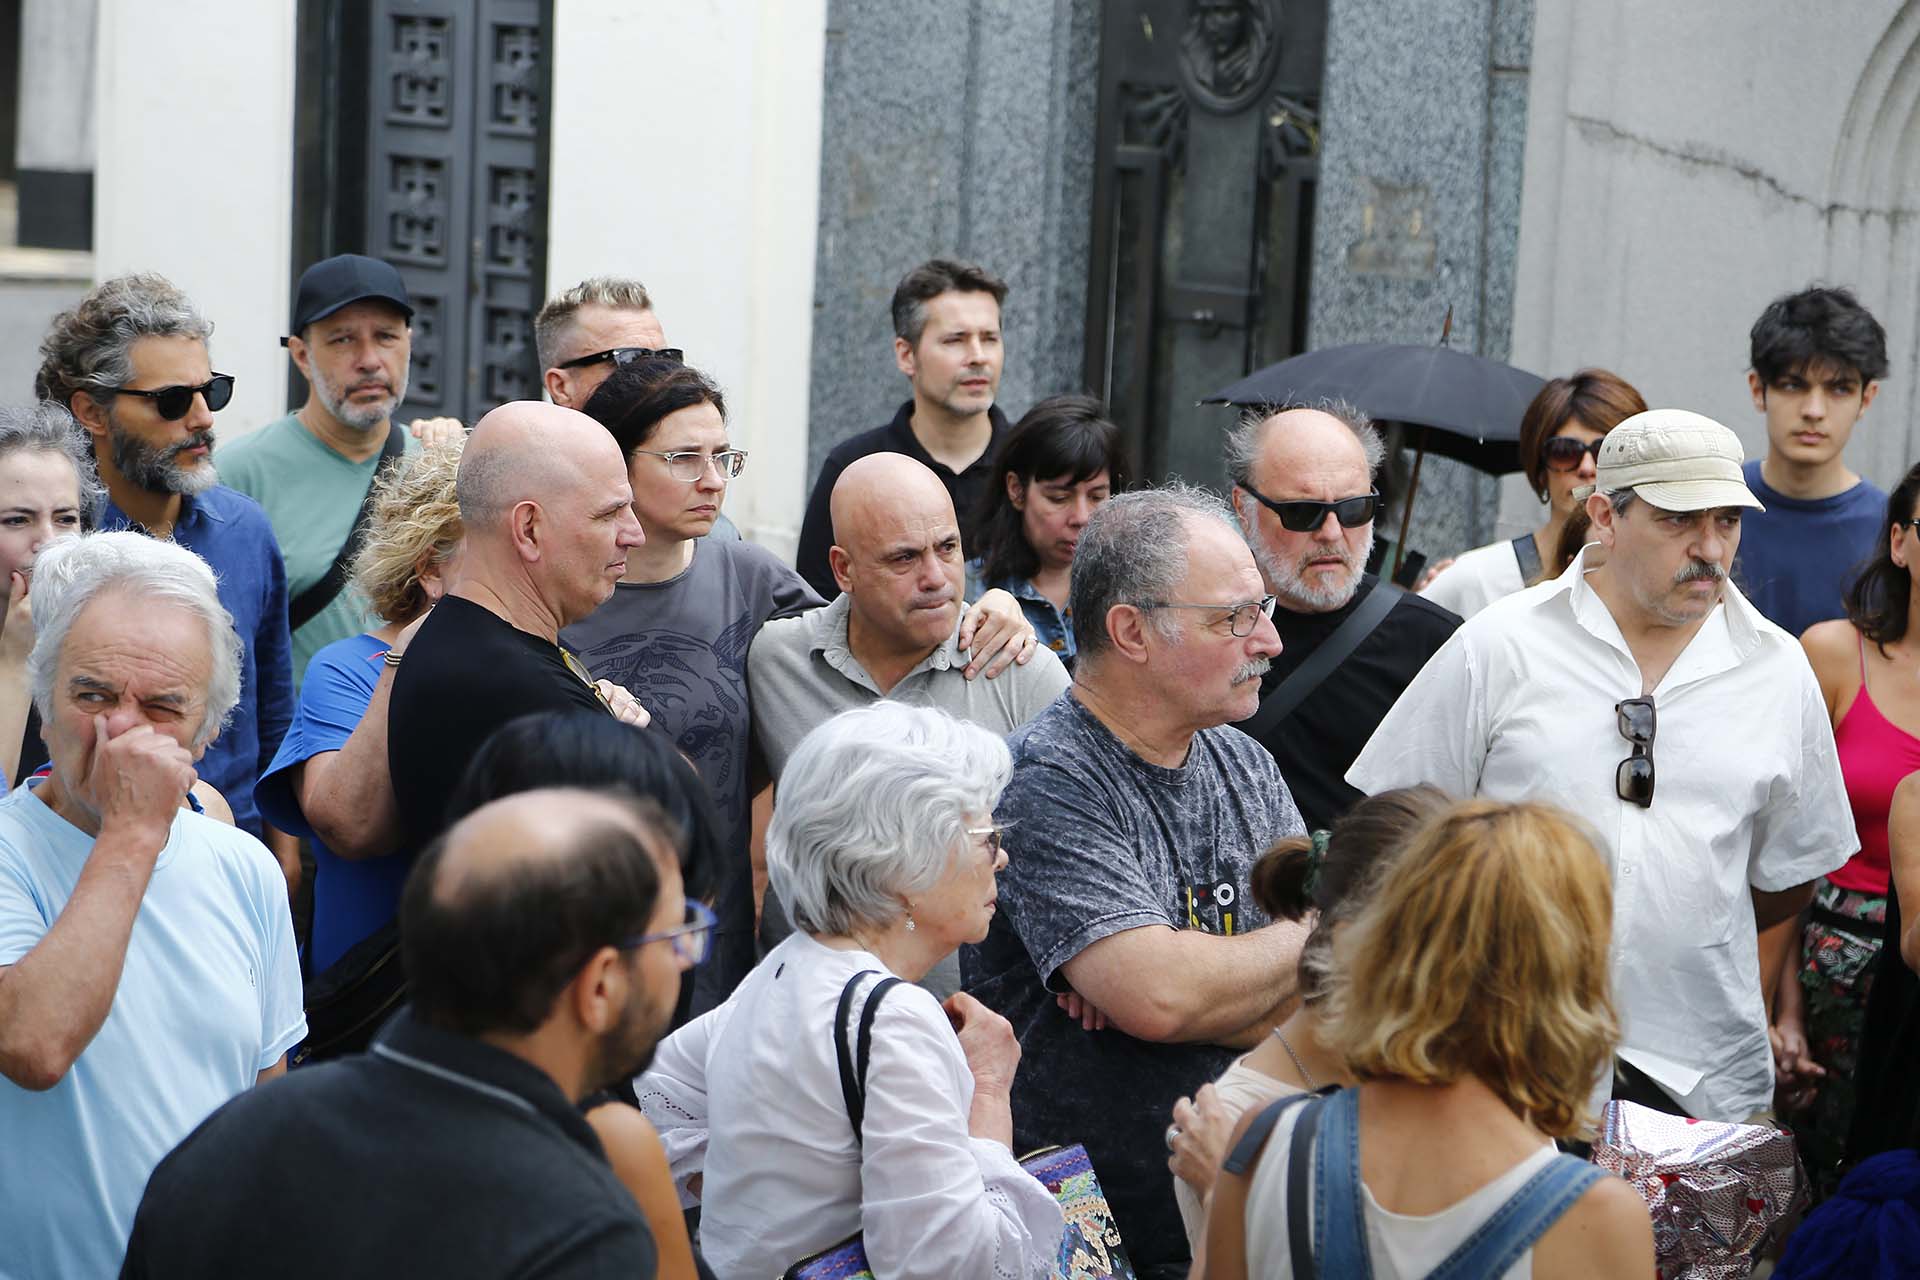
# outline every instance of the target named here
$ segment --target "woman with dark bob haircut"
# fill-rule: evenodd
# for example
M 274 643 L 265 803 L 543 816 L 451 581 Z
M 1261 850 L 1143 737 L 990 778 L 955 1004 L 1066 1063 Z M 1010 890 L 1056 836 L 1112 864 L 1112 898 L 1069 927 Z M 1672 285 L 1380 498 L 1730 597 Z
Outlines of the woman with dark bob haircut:
M 1889 902 L 1891 858 L 1889 816 L 1900 779 L 1920 768 L 1920 594 L 1912 570 L 1920 558 L 1920 535 L 1913 522 L 1920 513 L 1920 465 L 1907 473 L 1890 494 L 1877 547 L 1848 592 L 1845 618 L 1816 623 L 1801 638 L 1828 707 L 1861 849 L 1842 867 L 1816 882 L 1814 904 L 1799 947 L 1791 948 L 1777 988 L 1774 1028 L 1785 1102 L 1817 1197 L 1832 1192 L 1854 1110 L 1855 1072 L 1871 986 L 1899 964 L 1874 969 L 1888 921 L 1900 918 Z M 1874 1124 L 1880 1117 L 1862 1112 L 1861 1121 Z
M 1546 510 L 1544 522 L 1531 533 L 1464 552 L 1457 559 L 1437 565 L 1420 589 L 1421 594 L 1465 618 L 1470 617 L 1498 598 L 1563 572 L 1570 557 L 1561 558 L 1562 536 L 1571 518 L 1583 510 L 1573 491 L 1595 482 L 1598 446 L 1613 426 L 1648 408 L 1641 394 L 1617 375 L 1603 369 L 1591 368 L 1545 382 L 1523 415 L 1518 449 L 1527 480 Z
M 719 823 L 703 781 L 666 735 L 652 728 L 637 729 L 607 716 L 581 711 L 535 713 L 512 720 L 491 734 L 469 765 L 448 803 L 448 826 L 492 800 L 543 787 L 619 788 L 660 805 L 677 830 L 682 883 L 691 918 L 700 911 L 690 903 L 706 894 L 710 871 L 722 857 Z M 659 1251 L 658 1275 L 665 1280 L 695 1280 L 694 1254 L 658 1133 L 634 1104 L 630 1081 L 618 1089 L 589 1096 L 581 1105 L 615 1172 L 639 1204 Z M 693 984 L 683 978 L 672 1025 L 685 1022 Z
M 980 542 L 968 567 L 968 597 L 973 599 L 989 588 L 1001 588 L 1016 598 L 1039 639 L 1071 666 L 1075 651 L 1068 602 L 1071 563 L 1081 529 L 1105 498 L 1126 487 L 1127 477 L 1119 429 L 1105 417 L 1102 403 L 1088 395 L 1061 395 L 1038 402 L 1016 425 L 1001 445 L 978 519 Z

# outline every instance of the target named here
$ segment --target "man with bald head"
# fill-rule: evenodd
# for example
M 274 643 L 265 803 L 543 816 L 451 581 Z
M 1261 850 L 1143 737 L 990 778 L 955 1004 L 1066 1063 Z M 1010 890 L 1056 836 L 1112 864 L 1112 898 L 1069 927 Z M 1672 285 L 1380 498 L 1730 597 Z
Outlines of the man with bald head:
M 390 651 L 385 661 L 398 666 L 389 701 L 388 764 L 407 849 L 421 849 L 443 827 L 445 803 L 474 753 L 494 729 L 525 713 L 573 708 L 603 710 L 640 725 L 647 717 L 629 692 L 604 681 L 596 683 L 558 641 L 559 629 L 586 616 L 608 598 L 625 570 L 626 552 L 643 541 L 621 452 L 603 426 L 575 410 L 537 402 L 513 402 L 492 410 L 476 425 L 463 452 L 456 484 L 466 539 L 456 582 L 399 656 Z
M 1283 647 L 1264 679 L 1259 710 L 1238 726 L 1272 753 L 1310 828 L 1327 828 L 1361 796 L 1343 777 L 1395 700 L 1459 625 L 1459 617 L 1432 602 L 1380 581 L 1365 570 L 1373 548 L 1378 493 L 1373 482 L 1386 452 L 1380 434 L 1363 413 L 1336 401 L 1295 407 L 1244 422 L 1228 436 L 1227 457 L 1234 509 L 1268 592 L 1278 601 L 1272 618 Z
M 410 876 L 399 910 L 411 1005 L 382 1030 L 371 1052 L 303 1069 L 244 1103 L 221 1108 L 159 1165 L 136 1217 L 123 1276 L 141 1277 L 240 1275 L 271 1269 L 290 1278 L 353 1275 L 653 1277 L 657 1250 L 634 1200 L 615 1175 L 578 1105 L 588 1094 L 642 1070 L 672 1015 L 687 957 L 699 954 L 687 923 L 676 836 L 656 805 L 588 791 L 544 790 L 511 795 L 474 811 L 425 851 Z M 207 1212 L 219 1213 L 220 1231 L 204 1230 Z M 435 1211 L 419 1212 L 424 1188 Z
M 964 557 L 952 500 L 940 478 L 922 463 L 900 454 L 878 453 L 856 459 L 840 474 L 830 498 L 835 540 L 828 557 L 840 594 L 831 604 L 795 618 L 771 620 L 763 626 L 748 653 L 748 679 L 756 740 L 776 782 L 787 759 L 806 733 L 838 712 L 884 698 L 932 706 L 1003 735 L 1032 719 L 1070 683 L 1064 667 L 1050 650 L 1033 646 L 1030 627 L 1022 645 L 1032 658 L 990 680 L 967 679 L 976 611 L 963 609 Z M 957 987 L 957 967 L 951 958 L 924 983 L 944 997 Z

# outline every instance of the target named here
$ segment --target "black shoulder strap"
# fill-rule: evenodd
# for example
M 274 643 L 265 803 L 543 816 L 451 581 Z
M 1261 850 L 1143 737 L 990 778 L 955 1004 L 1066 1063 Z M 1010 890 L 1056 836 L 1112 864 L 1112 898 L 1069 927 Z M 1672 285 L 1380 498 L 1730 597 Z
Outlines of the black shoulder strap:
M 1302 1226 L 1311 1222 L 1308 1194 L 1307 1172 L 1324 1096 L 1313 1092 L 1282 1097 L 1266 1105 L 1256 1116 L 1222 1163 L 1222 1171 L 1244 1177 L 1250 1174 L 1281 1115 L 1292 1106 L 1309 1102 L 1292 1131 L 1286 1192 L 1290 1254 L 1294 1276 L 1301 1280 L 1315 1280 L 1318 1274 L 1309 1231 Z
M 1511 543 L 1518 564 L 1523 585 L 1531 586 L 1539 579 L 1543 566 L 1533 534 L 1529 532 L 1514 538 Z
M 1269 694 L 1262 701 L 1253 716 L 1235 726 L 1250 736 L 1262 737 L 1278 725 L 1338 667 L 1383 621 L 1405 592 L 1386 581 L 1377 581 L 1374 587 L 1339 627 Z
M 835 1023 L 835 1045 L 843 1097 L 856 1139 L 860 1139 L 864 1115 L 865 1085 L 871 1049 L 871 1032 L 882 999 L 888 990 L 900 983 L 900 978 L 889 976 L 876 983 L 868 994 L 858 1025 L 856 1048 L 850 1049 L 851 1006 L 861 979 L 877 971 L 864 970 L 851 977 L 843 988 L 836 1010 Z
M 390 423 L 388 435 L 349 532 L 325 575 L 288 603 L 289 631 L 297 630 L 329 606 L 337 597 L 346 584 L 352 559 L 370 517 L 373 488 L 382 470 L 405 452 L 404 428 L 397 423 Z

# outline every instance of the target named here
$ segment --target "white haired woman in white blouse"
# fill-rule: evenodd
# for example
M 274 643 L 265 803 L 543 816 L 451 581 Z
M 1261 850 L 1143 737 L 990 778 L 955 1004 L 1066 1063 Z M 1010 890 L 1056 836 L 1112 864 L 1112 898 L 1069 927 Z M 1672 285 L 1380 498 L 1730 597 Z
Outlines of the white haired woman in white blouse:
M 991 813 L 1011 771 L 1002 739 L 938 711 L 884 701 L 838 715 L 806 736 L 785 770 L 766 844 L 771 884 L 792 913 L 797 930 L 764 958 L 727 1002 L 668 1037 L 636 1087 L 644 1109 L 660 1132 L 685 1203 L 701 1203 L 701 1250 L 721 1280 L 763 1280 L 859 1231 L 874 1274 L 884 1280 L 1044 1276 L 1058 1252 L 1064 1221 L 1055 1199 L 1013 1159 L 1009 1096 L 1020 1049 L 1007 1021 L 962 992 L 941 1003 L 914 983 L 962 944 L 984 940 L 995 908 L 995 875 L 1006 860 Z M 854 1061 L 860 1015 L 879 980 L 903 979 L 883 993 L 872 1024 L 861 1123 L 851 1119 L 835 1042 L 837 1014 L 851 983 L 848 1050 Z

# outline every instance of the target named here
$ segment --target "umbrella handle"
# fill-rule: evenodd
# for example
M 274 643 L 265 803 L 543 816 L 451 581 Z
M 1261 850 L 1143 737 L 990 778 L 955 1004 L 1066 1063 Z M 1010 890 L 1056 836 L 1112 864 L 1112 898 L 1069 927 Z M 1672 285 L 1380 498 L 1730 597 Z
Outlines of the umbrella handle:
M 1416 453 L 1416 459 L 1410 479 L 1408 492 L 1403 502 L 1403 510 L 1398 540 L 1396 544 L 1392 579 L 1397 581 L 1404 559 L 1412 509 L 1417 492 L 1427 444 L 1429 428 L 1422 426 Z

